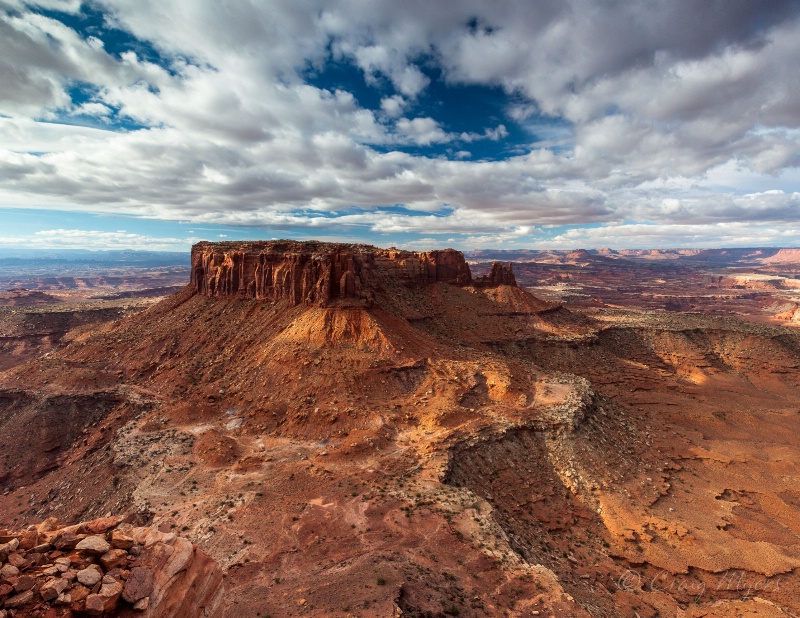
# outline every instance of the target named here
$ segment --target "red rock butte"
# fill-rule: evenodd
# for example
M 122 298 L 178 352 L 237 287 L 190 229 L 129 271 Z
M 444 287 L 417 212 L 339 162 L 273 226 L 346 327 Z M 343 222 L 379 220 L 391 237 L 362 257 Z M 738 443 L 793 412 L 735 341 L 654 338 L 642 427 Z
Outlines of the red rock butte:
M 494 263 L 488 275 L 474 279 L 462 253 L 452 249 L 417 252 L 379 248 L 369 245 L 279 240 L 275 241 L 199 243 L 193 246 L 191 256 L 191 284 L 197 293 L 207 296 L 225 298 L 252 298 L 273 301 L 285 300 L 294 305 L 324 306 L 341 305 L 371 306 L 374 302 L 376 292 L 400 285 L 411 287 L 441 282 L 462 286 L 489 287 L 516 284 L 511 264 Z

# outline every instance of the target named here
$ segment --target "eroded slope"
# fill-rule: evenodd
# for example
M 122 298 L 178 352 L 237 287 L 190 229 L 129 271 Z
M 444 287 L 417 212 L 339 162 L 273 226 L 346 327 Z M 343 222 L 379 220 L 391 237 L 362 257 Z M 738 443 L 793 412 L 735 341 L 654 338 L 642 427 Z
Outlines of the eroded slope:
M 653 315 L 608 313 L 586 318 L 539 300 L 507 282 L 500 267 L 488 281 L 394 280 L 381 268 L 369 278 L 370 302 L 299 302 L 293 295 L 258 299 L 199 294 L 195 285 L 108 331 L 79 337 L 64 349 L 2 375 L 6 400 L 0 422 L 19 436 L 49 407 L 64 411 L 65 427 L 45 469 L 19 464 L 38 443 L 35 431 L 10 445 L 0 509 L 11 525 L 53 515 L 71 522 L 111 512 L 140 514 L 164 529 L 182 532 L 215 558 L 226 572 L 227 616 L 519 615 L 595 616 L 714 615 L 789 615 L 797 610 L 796 471 L 798 388 L 797 339 L 787 331 L 698 318 L 655 319 Z M 91 422 L 57 403 L 66 395 L 104 404 Z M 732 572 L 744 573 L 741 582 L 774 582 L 748 595 L 729 583 Z M 321 269 L 325 285 L 299 288 L 323 291 L 337 279 Z

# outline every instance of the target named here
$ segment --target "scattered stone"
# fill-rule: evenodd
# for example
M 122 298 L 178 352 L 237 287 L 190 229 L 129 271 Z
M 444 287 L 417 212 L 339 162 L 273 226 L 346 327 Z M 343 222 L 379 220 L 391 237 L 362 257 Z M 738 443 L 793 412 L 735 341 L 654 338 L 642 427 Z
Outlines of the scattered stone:
M 204 607 L 214 607 L 208 616 L 221 617 L 222 575 L 218 566 L 184 538 L 146 526 L 137 528 L 115 517 L 54 530 L 56 523 L 48 522 L 27 529 L 27 550 L 18 542 L 25 534 L 15 535 L 0 529 L 0 538 L 7 553 L 8 562 L 0 565 L 0 606 L 14 611 L 0 610 L 0 618 L 30 617 L 51 618 L 70 616 L 110 616 L 118 612 L 123 599 L 134 611 L 172 618 L 200 618 L 190 610 L 196 598 Z M 38 541 L 47 540 L 51 543 L 31 544 L 35 532 Z M 80 555 L 65 555 L 71 545 Z M 157 602 L 152 601 L 156 586 L 160 590 Z M 183 571 L 190 572 L 184 577 L 173 577 Z M 97 533 L 86 536 L 87 531 Z
M 71 601 L 73 603 L 79 603 L 85 600 L 90 594 L 90 590 L 86 587 L 80 584 L 76 584 L 70 591 Z
M 38 544 L 38 533 L 35 527 L 32 528 L 25 531 L 19 540 L 18 548 L 24 550 L 30 550 Z
M 27 590 L 6 600 L 4 604 L 5 608 L 12 609 L 20 607 L 30 602 L 33 598 L 34 594 L 32 590 Z
M 122 596 L 124 600 L 130 603 L 135 603 L 151 594 L 154 587 L 154 578 L 152 569 L 141 567 L 134 567 L 129 575 L 123 590 Z
M 41 534 L 58 530 L 58 520 L 54 517 L 49 517 L 40 523 L 37 527 L 38 532 Z
M 17 593 L 29 590 L 33 588 L 36 582 L 36 578 L 32 575 L 28 574 L 24 574 L 19 577 L 14 585 L 14 588 Z
M 92 565 L 82 570 L 77 573 L 77 578 L 78 582 L 90 588 L 102 580 L 103 576 L 103 573 L 97 565 Z
M 70 550 L 74 549 L 81 539 L 74 532 L 66 531 L 62 531 L 55 536 L 51 541 L 51 543 L 57 550 Z
M 53 550 L 55 548 L 49 543 L 43 543 L 33 547 L 31 551 L 35 553 L 45 554 Z
M 102 555 L 99 560 L 103 567 L 107 570 L 109 570 L 120 567 L 127 564 L 127 559 L 128 553 L 123 549 L 111 549 Z
M 81 552 L 99 556 L 108 552 L 111 548 L 110 544 L 106 541 L 104 537 L 98 535 L 94 535 L 85 538 L 76 544 L 75 549 Z
M 59 557 L 54 560 L 56 567 L 62 572 L 66 572 L 72 564 L 71 559 L 67 557 Z
M 93 616 L 101 616 L 105 609 L 105 600 L 98 594 L 91 594 L 86 598 L 85 605 L 85 610 L 88 615 Z
M 119 582 L 113 579 L 108 583 L 103 583 L 99 591 L 96 595 L 90 595 L 87 599 L 87 610 L 88 608 L 88 602 L 93 596 L 102 599 L 103 603 L 103 612 L 111 612 L 117 605 L 123 590 L 123 585 Z
M 123 519 L 122 517 L 106 517 L 88 522 L 85 526 L 88 533 L 97 535 L 98 534 L 103 534 L 119 525 Z
M 69 605 L 73 603 L 73 598 L 71 594 L 67 593 L 63 593 L 53 602 L 57 605 Z
M 113 548 L 128 550 L 134 546 L 135 542 L 133 538 L 121 530 L 114 530 L 111 534 L 111 544 Z
M 66 580 L 61 578 L 55 578 L 46 582 L 39 591 L 41 596 L 44 601 L 51 601 L 58 598 L 68 587 L 70 583 Z
M 6 551 L 7 552 L 3 560 L 7 559 L 8 554 L 16 551 L 19 547 L 20 542 L 18 538 L 14 538 L 0 547 L 0 552 Z

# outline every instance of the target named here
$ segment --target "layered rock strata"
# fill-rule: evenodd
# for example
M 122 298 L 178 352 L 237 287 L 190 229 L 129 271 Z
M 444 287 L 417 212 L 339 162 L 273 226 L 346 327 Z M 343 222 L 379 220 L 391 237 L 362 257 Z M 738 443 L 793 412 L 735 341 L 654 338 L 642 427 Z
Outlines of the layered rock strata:
M 412 252 L 393 249 L 382 249 L 367 245 L 285 241 L 249 242 L 197 243 L 192 249 L 191 284 L 199 295 L 227 298 L 250 298 L 274 301 L 285 300 L 294 305 L 329 306 L 338 304 L 368 306 L 374 303 L 376 292 L 399 285 L 412 286 L 441 282 L 457 285 L 515 285 L 513 271 L 504 265 L 495 263 L 489 275 L 473 281 L 471 273 L 462 253 L 451 249 L 423 252 Z

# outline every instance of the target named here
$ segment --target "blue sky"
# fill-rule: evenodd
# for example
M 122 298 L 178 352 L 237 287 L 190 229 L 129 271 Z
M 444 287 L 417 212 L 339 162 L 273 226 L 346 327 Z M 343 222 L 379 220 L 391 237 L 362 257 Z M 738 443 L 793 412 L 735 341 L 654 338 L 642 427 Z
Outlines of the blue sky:
M 666 2 L 597 3 L 590 0 L 433 3 L 350 0 L 289 2 L 212 2 L 205 0 L 0 0 L 0 247 L 184 250 L 199 239 L 316 238 L 419 249 L 743 246 L 800 246 L 800 2 L 794 1 Z

